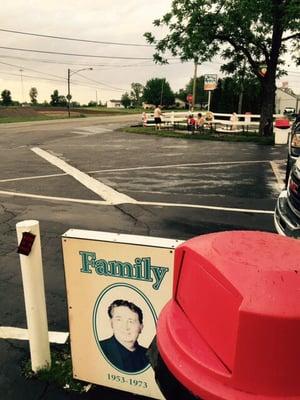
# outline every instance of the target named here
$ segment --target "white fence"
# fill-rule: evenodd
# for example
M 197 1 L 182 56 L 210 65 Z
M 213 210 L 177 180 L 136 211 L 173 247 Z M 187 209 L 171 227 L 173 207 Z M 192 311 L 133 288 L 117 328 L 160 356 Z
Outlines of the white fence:
M 258 130 L 259 125 L 260 114 L 237 114 L 238 120 L 237 122 L 231 122 L 230 118 L 232 114 L 220 113 L 213 113 L 214 117 L 212 121 L 210 121 L 210 126 L 213 126 L 215 130 L 222 132 L 225 131 L 232 130 L 232 125 L 236 126 L 236 131 L 245 130 L 249 131 Z M 162 127 L 171 127 L 175 129 L 178 128 L 187 126 L 187 119 L 190 114 L 193 114 L 196 118 L 199 111 L 191 112 L 187 110 L 183 112 L 170 112 L 162 113 L 161 120 L 162 118 Z M 142 120 L 144 126 L 154 126 L 154 113 L 143 113 Z M 274 120 L 277 118 L 282 117 L 282 115 L 274 114 L 273 116 Z M 206 112 L 200 113 L 205 117 Z

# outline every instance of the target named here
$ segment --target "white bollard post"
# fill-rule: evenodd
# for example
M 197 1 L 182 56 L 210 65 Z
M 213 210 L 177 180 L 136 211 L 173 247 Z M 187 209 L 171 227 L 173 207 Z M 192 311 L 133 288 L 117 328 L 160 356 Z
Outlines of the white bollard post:
M 50 368 L 51 364 L 50 350 L 45 295 L 43 273 L 39 222 L 35 220 L 27 220 L 16 224 L 18 244 L 19 246 L 24 232 L 30 232 L 36 236 L 31 250 L 28 256 L 20 254 L 20 260 L 23 283 L 27 323 L 30 349 L 32 370 L 35 372 L 43 368 Z

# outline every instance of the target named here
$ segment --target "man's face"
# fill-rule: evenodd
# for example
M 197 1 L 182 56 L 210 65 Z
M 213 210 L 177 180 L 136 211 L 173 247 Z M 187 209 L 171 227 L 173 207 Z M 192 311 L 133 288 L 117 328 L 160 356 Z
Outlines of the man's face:
M 111 325 L 115 336 L 118 341 L 122 344 L 126 344 L 127 346 L 135 343 L 139 335 L 142 330 L 143 326 L 139 321 L 138 314 L 132 311 L 126 306 L 121 306 L 113 308 L 112 313 Z

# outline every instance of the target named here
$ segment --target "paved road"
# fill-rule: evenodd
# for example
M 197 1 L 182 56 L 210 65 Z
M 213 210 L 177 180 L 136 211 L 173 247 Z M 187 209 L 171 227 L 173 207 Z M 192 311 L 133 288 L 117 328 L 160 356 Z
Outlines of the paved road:
M 26 321 L 18 255 L 16 251 L 15 223 L 28 219 L 39 219 L 41 228 L 49 329 L 55 331 L 68 331 L 66 300 L 60 238 L 63 233 L 70 228 L 86 229 L 184 239 L 210 232 L 237 229 L 264 230 L 274 232 L 272 211 L 282 183 L 286 153 L 284 146 L 261 146 L 253 144 L 183 140 L 122 133 L 116 129 L 120 126 L 135 121 L 140 116 L 93 118 L 68 121 L 0 125 L 0 132 L 0 239 L 1 262 L 0 271 L 0 326 L 26 327 Z M 7 394 L 5 399 L 54 399 L 77 398 L 76 394 L 67 394 L 41 382 L 27 381 L 19 374 L 20 363 L 28 357 L 28 342 L 0 339 L 0 388 Z M 83 398 L 131 399 L 133 395 L 95 388 Z M 92 179 L 83 182 L 82 172 Z

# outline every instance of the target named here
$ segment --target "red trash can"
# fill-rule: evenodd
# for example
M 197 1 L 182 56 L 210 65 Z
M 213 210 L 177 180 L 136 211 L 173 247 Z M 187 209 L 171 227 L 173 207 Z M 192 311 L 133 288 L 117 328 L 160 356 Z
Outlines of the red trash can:
M 290 132 L 290 121 L 286 118 L 282 118 L 280 119 L 276 119 L 274 124 L 275 144 L 287 144 L 288 140 L 288 136 Z
M 173 297 L 164 308 L 159 317 L 157 329 L 157 349 L 154 342 L 152 348 L 152 361 L 158 383 L 166 399 L 242 400 L 300 400 L 300 243 L 296 240 L 269 233 L 248 231 L 234 231 L 204 235 L 188 240 L 175 250 L 175 255 Z M 154 349 L 158 350 L 156 359 Z

